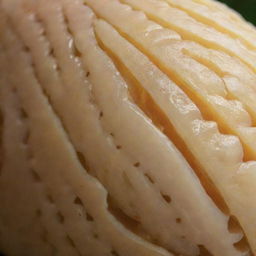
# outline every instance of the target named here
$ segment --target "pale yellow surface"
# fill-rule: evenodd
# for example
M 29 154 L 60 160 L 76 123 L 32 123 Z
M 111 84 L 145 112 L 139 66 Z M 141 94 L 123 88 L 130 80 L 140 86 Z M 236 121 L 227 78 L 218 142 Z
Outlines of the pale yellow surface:
M 256 254 L 256 76 L 256 30 L 237 14 L 221 4 L 208 0 L 15 0 L 2 0 L 0 4 L 0 155 L 0 249 L 11 256 L 73 256 L 247 256 Z

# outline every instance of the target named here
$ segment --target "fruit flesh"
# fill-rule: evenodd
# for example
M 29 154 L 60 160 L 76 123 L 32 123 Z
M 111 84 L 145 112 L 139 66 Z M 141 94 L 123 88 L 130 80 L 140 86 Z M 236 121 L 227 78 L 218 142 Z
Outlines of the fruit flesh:
M 21 101 L 20 106 L 28 112 L 27 124 L 33 136 L 29 136 L 28 144 L 36 160 L 32 165 L 56 205 L 49 218 L 55 214 L 60 223 L 54 223 L 56 231 L 49 225 L 50 239 L 61 255 L 172 255 L 249 255 L 249 247 L 243 236 L 243 230 L 253 251 L 255 242 L 253 237 L 254 225 L 255 162 L 245 162 L 255 158 L 254 143 L 255 138 L 254 119 L 254 90 L 255 72 L 239 60 L 230 56 L 230 51 L 220 52 L 183 39 L 183 35 L 149 20 L 147 16 L 115 1 L 86 0 L 87 7 L 80 1 L 16 1 L 3 1 L 3 10 L 9 15 L 1 39 L 8 61 L 1 62 L 7 73 L 14 71 L 15 76 L 6 75 L 8 87 L 13 85 Z M 146 11 L 146 5 L 156 7 L 156 1 L 124 1 Z M 240 57 L 245 63 L 254 58 L 250 51 L 246 51 Z M 231 226 L 232 215 L 236 217 L 243 228 Z M 77 219 L 75 213 L 85 209 L 91 213 Z M 99 239 L 92 238 L 95 230 L 100 233 Z M 86 245 L 82 239 L 88 236 Z M 244 208 L 251 209 L 246 215 Z M 236 68 L 231 68 L 227 63 L 231 63 Z M 74 208 L 74 199 L 78 204 Z M 163 5 L 168 13 L 167 5 Z

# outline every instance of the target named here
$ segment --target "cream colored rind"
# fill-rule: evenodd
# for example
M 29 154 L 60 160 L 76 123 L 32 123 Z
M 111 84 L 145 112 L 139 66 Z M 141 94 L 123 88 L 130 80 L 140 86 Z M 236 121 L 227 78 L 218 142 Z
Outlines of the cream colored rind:
M 1 62 L 0 71 L 6 73 L 0 89 L 4 83 L 8 86 L 1 95 L 8 122 L 5 129 L 19 118 L 23 125 L 13 127 L 13 131 L 21 136 L 15 141 L 9 136 L 7 144 L 14 148 L 20 143 L 26 147 L 17 153 L 22 156 L 15 161 L 13 152 L 7 162 L 13 170 L 0 179 L 0 191 L 6 206 L 5 217 L 10 221 L 15 217 L 8 208 L 9 198 L 15 198 L 11 191 L 26 191 L 22 198 L 32 206 L 27 209 L 17 206 L 16 216 L 25 209 L 25 216 L 19 220 L 19 224 L 29 223 L 29 216 L 35 214 L 36 227 L 21 238 L 13 225 L 9 232 L 17 242 L 17 248 L 10 248 L 6 239 L 0 239 L 7 249 L 15 255 L 27 244 L 38 244 L 46 254 L 73 255 L 170 255 L 174 252 L 184 255 L 206 255 L 204 248 L 213 255 L 249 255 L 246 241 L 241 249 L 242 230 L 238 227 L 234 230 L 231 215 L 237 218 L 245 232 L 253 251 L 255 251 L 254 226 L 255 164 L 254 160 L 255 146 L 255 74 L 251 60 L 255 59 L 252 40 L 253 32 L 249 38 L 249 25 L 243 25 L 242 19 L 211 1 L 191 1 L 191 12 L 184 13 L 181 0 L 179 8 L 172 0 L 161 1 L 149 0 L 138 1 L 124 0 L 126 6 L 115 0 L 84 0 L 91 8 L 85 7 L 80 0 L 37 0 L 4 0 L 2 9 L 8 14 L 8 20 L 1 19 L 1 43 L 8 58 Z M 137 102 L 129 92 L 133 82 L 123 69 L 122 65 L 138 80 L 134 82 L 145 90 L 145 100 L 150 95 L 155 106 L 163 112 L 187 147 L 224 198 L 230 211 L 224 214 L 206 193 L 207 187 L 196 168 L 192 171 L 190 156 L 165 132 L 166 127 L 157 125 L 151 115 L 141 107 L 143 97 Z M 228 14 L 225 20 L 225 31 L 220 31 L 219 27 L 197 14 L 195 9 L 197 5 Z M 184 39 L 184 32 L 190 25 L 204 46 Z M 31 173 L 29 178 L 21 177 L 21 184 L 12 183 L 10 177 L 15 177 L 21 164 L 23 172 Z M 179 19 L 188 22 L 188 27 L 167 17 L 173 11 L 179 13 Z M 201 32 L 207 27 L 213 32 L 204 38 Z M 213 49 L 205 42 L 218 38 Z M 175 31 L 162 27 L 165 18 L 166 27 L 181 26 Z M 239 43 L 234 41 L 243 34 L 247 36 Z M 225 122 L 229 135 L 222 134 Z M 26 256 L 31 254 L 36 246 L 31 246 L 31 252 L 23 252 Z M 160 17 L 152 11 L 157 10 L 164 15 Z M 231 23 L 240 29 L 227 28 Z M 216 45 L 228 48 L 221 52 Z M 34 193 L 34 198 L 27 199 L 29 193 Z M 128 4 L 143 11 L 134 11 Z M 1 233 L 9 231 L 4 227 Z M 49 233 L 45 242 L 45 233 Z M 240 60 L 233 56 L 232 51 Z
M 96 226 L 93 231 L 99 230 L 99 236 L 111 246 L 108 253 L 104 253 L 104 255 L 113 255 L 113 251 L 117 251 L 125 255 L 172 255 L 144 241 L 128 231 L 107 211 L 106 192 L 102 186 L 83 169 L 63 128 L 60 121 L 56 116 L 53 111 L 41 89 L 31 67 L 31 63 L 20 42 L 14 35 L 10 29 L 8 35 L 4 35 L 4 42 L 9 60 L 12 65 L 8 66 L 16 68 L 17 76 L 12 80 L 21 98 L 25 110 L 29 116 L 30 134 L 29 144 L 33 153 L 32 167 L 43 177 L 46 187 L 51 191 L 56 190 L 56 202 L 59 208 L 61 208 L 61 203 L 65 198 L 60 190 L 66 190 L 65 183 L 70 187 L 81 200 L 84 207 L 95 221 Z M 57 249 L 59 255 L 80 255 L 76 247 L 72 246 L 73 253 L 68 249 L 68 244 L 63 243 L 58 245 Z M 93 255 L 103 255 L 97 252 L 96 248 L 88 249 L 86 253 Z M 65 214 L 66 218 L 71 211 L 66 205 Z M 49 140 L 52 140 L 52 146 L 49 150 Z M 68 228 L 68 224 L 64 222 L 63 228 Z M 92 231 L 88 231 L 88 237 L 92 235 Z M 103 243 L 98 249 L 104 249 Z M 34 109 L 40 109 L 40 112 L 35 112 Z M 50 234 L 55 235 L 53 229 Z
M 31 32 L 32 33 L 27 33 L 27 37 L 25 37 L 25 40 L 29 45 L 32 50 L 32 53 L 37 53 L 36 63 L 36 67 L 39 67 L 39 73 L 38 73 L 41 78 L 41 79 L 43 82 L 45 78 L 39 74 L 43 74 L 42 69 L 42 64 L 40 70 L 40 65 L 39 63 L 45 63 L 45 61 L 41 60 L 40 59 L 40 52 L 39 48 L 34 48 L 37 47 L 39 45 L 40 47 L 40 41 L 38 41 L 33 47 L 32 41 L 33 43 L 33 41 L 30 35 L 34 34 Z M 58 24 L 58 22 L 53 18 L 52 23 L 50 23 L 51 21 L 45 17 L 50 13 L 52 14 L 51 17 L 57 17 L 59 15 L 54 15 L 54 11 L 55 9 L 53 7 L 53 12 L 51 12 L 51 8 L 44 7 L 45 11 L 39 12 L 43 14 L 41 14 L 41 18 L 47 22 L 49 22 L 47 26 L 48 27 L 47 32 L 49 37 L 52 38 L 52 35 L 56 34 L 56 30 L 54 31 L 55 26 L 50 26 L 49 23 L 52 24 Z M 61 54 L 60 51 L 56 50 L 57 57 L 61 59 L 63 63 L 66 59 L 67 62 L 67 57 L 65 60 L 65 54 L 64 52 L 66 51 L 70 51 L 67 49 L 65 50 L 65 45 L 59 45 L 57 42 L 58 48 L 59 49 L 64 49 L 62 50 L 63 52 Z M 160 201 L 162 200 L 159 193 L 158 199 L 157 198 L 157 196 L 154 200 L 159 200 L 155 202 L 158 202 L 158 206 L 162 205 L 163 210 L 166 211 L 171 211 L 166 209 L 169 209 L 165 206 L 165 202 L 164 201 Z M 132 179 L 138 179 L 142 180 L 136 186 L 140 186 L 142 188 L 140 188 L 143 192 L 143 182 L 146 186 L 147 183 L 137 175 L 135 177 L 133 174 L 134 178 Z M 110 191 L 115 191 L 115 190 L 112 189 L 115 189 L 113 181 L 110 181 L 114 178 L 111 179 L 109 179 L 109 183 Z M 18 30 L 22 28 L 23 27 L 25 23 L 21 16 L 20 18 L 20 25 L 17 26 Z M 36 30 L 40 31 L 39 27 L 34 26 L 35 28 L 34 30 L 32 25 L 31 27 L 27 27 L 27 30 L 30 31 L 36 31 Z M 62 115 L 64 119 L 64 123 L 67 118 L 66 116 L 73 116 L 75 115 L 74 111 L 73 114 L 69 114 L 67 113 L 69 112 L 65 111 L 66 115 Z M 145 218 L 144 222 L 144 224 L 147 218 L 149 223 L 152 223 L 152 217 L 145 215 L 146 216 L 142 216 Z M 90 159 L 92 158 L 93 154 L 93 145 L 92 145 L 87 148 L 89 148 L 91 153 L 90 154 L 91 157 L 86 159 L 88 159 L 91 161 Z M 70 124 L 74 124 L 78 122 L 74 120 L 75 121 L 69 122 L 71 121 L 65 123 L 68 124 L 64 126 L 68 127 L 66 128 L 70 127 Z M 63 72 L 63 76 L 61 77 L 65 80 L 64 81 L 67 81 L 67 79 L 71 79 L 70 75 L 69 78 L 66 75 L 65 77 L 65 72 Z M 73 109 L 79 113 L 81 112 L 76 110 L 78 110 L 76 106 L 75 108 L 75 102 L 72 102 L 71 100 L 71 104 L 73 104 Z M 50 88 L 51 87 L 50 78 L 51 77 L 47 77 L 47 81 L 49 88 Z M 154 193 L 153 195 L 151 191 L 151 205 L 153 201 L 154 196 L 155 198 Z M 61 88 L 56 87 L 56 84 L 54 90 L 57 92 L 61 90 Z M 99 160 L 95 159 L 94 164 L 95 166 L 97 161 L 99 166 L 100 163 Z M 64 103 L 65 104 L 61 106 L 63 110 L 64 105 L 66 105 L 67 105 L 66 101 L 62 101 L 62 104 Z M 69 91 L 68 90 L 67 95 L 70 99 L 70 97 L 72 91 L 69 92 Z M 54 104 L 56 97 L 51 97 L 53 104 Z M 78 147 L 77 150 L 81 151 L 81 149 L 83 149 L 85 153 L 86 152 L 85 149 L 81 148 Z M 63 69 L 65 68 L 65 65 L 61 64 L 60 68 Z M 94 140 L 90 143 L 97 141 L 97 137 L 93 137 Z M 133 161 L 130 165 L 130 166 L 128 169 L 134 168 L 135 167 L 130 167 L 133 165 Z M 116 194 L 120 194 L 120 190 L 119 188 L 116 192 Z M 94 116 L 95 115 L 94 119 L 97 120 L 97 115 L 95 112 Z M 80 136 L 78 132 L 78 135 L 77 135 L 80 139 L 80 144 L 81 142 L 81 134 Z M 102 155 L 108 154 L 107 151 L 106 152 L 102 152 Z M 72 66 L 67 67 L 66 65 L 67 69 L 71 70 Z M 75 84 L 74 80 L 73 82 L 69 80 L 70 81 L 69 83 L 71 84 Z M 84 126 L 82 127 L 84 127 L 83 131 L 88 131 L 84 128 L 89 129 Z M 106 177 L 102 176 L 100 172 L 98 170 L 99 174 L 97 174 L 101 176 L 104 178 Z M 130 192 L 125 190 L 123 193 L 125 193 L 129 193 Z M 71 134 L 74 134 L 73 129 L 71 130 Z M 121 160 L 118 164 L 119 165 L 123 164 L 122 163 Z M 195 212 L 198 211 L 198 207 L 196 207 Z M 54 95 L 52 90 L 52 92 L 49 96 Z M 138 200 L 138 205 L 142 204 L 139 201 Z M 44 16 L 44 12 L 48 14 Z M 124 169 L 127 169 L 127 166 L 125 167 L 124 165 Z M 133 204 L 137 204 L 135 200 Z M 225 224 L 226 221 L 224 217 L 224 219 L 223 218 Z M 114 193 L 112 192 L 115 198 L 116 197 Z M 21 35 L 22 34 L 22 30 L 20 30 Z M 69 82 L 66 82 L 66 86 L 69 84 L 67 83 Z M 74 92 L 74 85 L 72 89 Z M 59 106 L 59 111 L 61 111 L 61 109 Z M 78 131 L 78 129 L 76 129 L 76 134 Z M 193 177 L 189 176 L 191 177 L 187 180 L 189 180 Z M 145 203 L 145 210 L 147 209 Z M 115 134 L 118 134 L 118 132 L 115 132 Z M 47 51 L 43 51 L 42 53 L 46 52 Z M 99 143 L 96 143 L 100 145 L 100 140 Z M 145 193 L 147 190 L 144 192 L 145 196 L 146 195 Z M 153 209 L 154 208 L 151 208 L 151 212 Z M 235 242 L 237 240 L 232 240 Z M 231 244 L 231 249 L 232 247 L 232 242 Z M 24 26 L 24 31 L 25 31 L 25 27 Z M 94 126 L 94 129 L 95 129 L 96 126 Z M 154 215 L 157 217 L 157 214 Z M 54 65 L 51 65 L 48 67 L 52 66 Z M 125 143 L 123 146 L 125 147 Z M 130 174 L 128 173 L 128 175 L 132 175 Z M 216 213 L 212 215 L 214 216 Z M 89 119 L 89 117 L 87 114 L 86 117 L 87 115 Z M 82 144 L 86 145 L 85 143 Z M 45 82 L 42 83 L 45 84 Z M 64 95 L 61 96 L 64 97 Z M 91 128 L 92 130 L 93 128 L 93 127 Z M 85 140 L 88 141 L 88 139 Z M 94 153 L 95 155 L 96 153 L 96 152 Z M 87 156 L 88 154 L 88 153 L 86 154 Z M 106 156 L 110 157 L 108 155 Z M 114 165 L 114 163 L 111 164 Z M 128 196 L 128 194 L 127 194 L 127 198 Z M 121 201 L 121 199 L 118 200 Z M 152 216 L 154 216 L 153 213 Z M 200 242 L 200 241 L 201 240 L 197 241 Z M 24 32 L 23 34 L 25 35 Z M 67 108 L 65 109 L 68 110 Z M 105 115 L 105 110 L 104 113 Z M 166 191 L 161 191 L 164 192 Z M 202 209 L 204 208 L 203 206 Z M 175 222 L 175 217 L 174 220 Z M 164 223 L 163 221 L 163 223 L 162 226 Z M 178 231 L 177 229 L 176 232 Z M 31 43 L 29 43 L 30 41 Z M 60 102 L 59 104 L 61 104 Z M 77 144 L 78 145 L 78 141 Z M 97 150 L 99 150 L 98 148 Z M 114 168 L 113 166 L 112 168 Z M 109 177 L 111 178 L 111 176 Z M 149 191 L 150 191 L 149 189 L 148 190 Z M 141 191 L 140 193 L 142 193 Z M 148 193 L 150 192 L 146 192 Z M 160 217 L 159 219 L 161 219 Z M 233 238 L 235 239 L 235 237 Z M 69 8 L 68 9 L 69 11 Z M 77 16 L 76 17 L 77 19 Z M 58 30 L 58 27 L 57 28 Z M 38 66 L 37 64 L 38 63 Z M 91 74 L 91 71 L 90 72 Z M 64 85 L 65 87 L 65 84 Z M 57 104 L 56 105 L 57 107 Z M 106 107 L 105 108 L 106 110 Z M 90 119 L 91 121 L 91 118 Z M 80 124 L 81 126 L 81 123 Z M 102 142 L 101 143 L 102 145 Z M 113 152 L 112 153 L 113 155 Z M 124 160 L 123 161 L 124 163 Z M 158 171 L 159 173 L 159 170 Z M 116 178 L 117 180 L 117 177 Z M 167 185 L 167 182 L 166 183 Z M 144 189 L 145 191 L 145 188 Z M 137 196 L 138 198 L 138 195 Z M 127 209 L 127 206 L 126 207 Z M 206 208 L 207 210 L 207 207 Z M 159 209 L 158 210 L 159 212 Z M 167 210 L 164 210 L 165 209 Z M 150 221 L 151 219 L 151 222 Z M 168 230 L 167 231 L 168 233 Z

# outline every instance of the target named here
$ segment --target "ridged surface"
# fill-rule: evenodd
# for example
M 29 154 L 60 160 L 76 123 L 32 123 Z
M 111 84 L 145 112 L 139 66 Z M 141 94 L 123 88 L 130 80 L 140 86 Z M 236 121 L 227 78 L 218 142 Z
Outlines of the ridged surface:
M 256 255 L 256 146 L 256 89 L 256 30 L 237 14 L 223 5 L 209 0 L 1 0 L 0 5 L 0 207 L 0 249 L 11 256 L 57 255 L 112 256 L 172 256 L 235 256 Z

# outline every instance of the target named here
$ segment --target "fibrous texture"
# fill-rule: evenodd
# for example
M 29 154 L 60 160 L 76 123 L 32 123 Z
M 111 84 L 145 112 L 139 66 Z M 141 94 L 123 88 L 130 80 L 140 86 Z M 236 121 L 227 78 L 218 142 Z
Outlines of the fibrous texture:
M 0 3 L 0 249 L 11 256 L 179 256 L 243 256 L 256 255 L 256 40 L 256 30 L 237 14 L 221 4 L 207 0 L 3 0 Z

